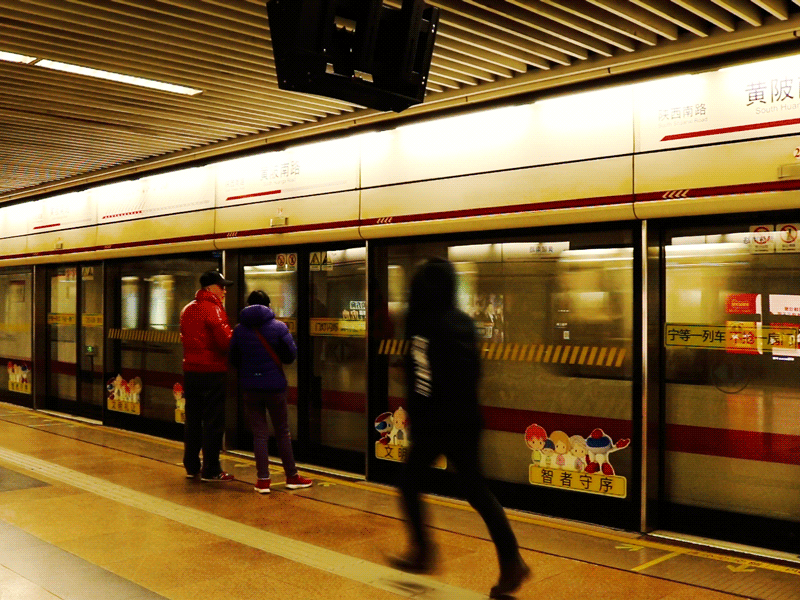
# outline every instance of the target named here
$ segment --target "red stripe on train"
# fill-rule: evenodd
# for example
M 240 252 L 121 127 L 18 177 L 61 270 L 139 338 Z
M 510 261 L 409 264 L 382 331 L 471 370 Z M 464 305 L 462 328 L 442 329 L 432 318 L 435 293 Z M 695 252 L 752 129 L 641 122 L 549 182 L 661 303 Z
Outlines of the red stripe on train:
M 661 141 L 671 141 L 731 133 L 789 126 L 800 124 L 800 118 L 790 119 L 743 125 L 726 127 L 668 135 L 662 138 Z
M 674 195 L 675 190 L 637 193 L 634 198 L 634 202 L 647 202 L 678 199 L 687 199 L 717 196 L 724 196 L 771 192 L 794 191 L 800 189 L 800 180 L 783 180 L 781 181 L 773 181 L 743 184 L 739 184 L 680 190 L 681 194 L 678 196 Z
M 666 446 L 667 451 L 776 463 L 800 465 L 800 436 L 796 435 L 724 429 L 686 425 L 667 425 Z
M 282 193 L 282 189 L 277 189 L 261 192 L 236 196 L 227 197 L 226 200 L 227 201 L 237 200 L 263 196 L 279 194 Z
M 632 425 L 631 421 L 627 420 L 586 416 L 489 406 L 481 406 L 481 412 L 486 430 L 523 434 L 528 426 L 535 423 L 543 427 L 548 434 L 560 430 L 570 435 L 579 435 L 588 436 L 594 429 L 599 428 L 615 440 L 631 437 Z M 405 398 L 391 397 L 389 404 L 389 410 L 394 411 L 401 405 L 405 406 Z M 525 443 L 521 437 L 521 443 Z
M 52 361 L 51 359 L 50 363 L 50 372 L 54 374 L 59 374 L 63 375 L 76 376 L 77 374 L 77 365 L 74 363 L 70 363 L 58 361 Z
M 666 451 L 800 466 L 800 435 L 725 429 L 687 425 L 668 424 L 666 430 Z M 543 427 L 548 434 L 560 429 L 568 434 L 587 436 L 596 428 L 600 428 L 614 440 L 632 437 L 632 422 L 628 420 L 545 412 L 501 407 L 481 406 L 486 430 L 506 432 L 520 435 L 520 443 L 524 444 L 523 433 L 529 425 L 535 423 Z M 366 412 L 366 395 L 362 393 L 331 390 L 322 390 L 322 409 L 362 414 Z M 182 374 L 175 374 L 151 372 L 142 373 L 124 369 L 122 374 L 127 380 L 139 374 L 146 386 L 171 388 L 174 383 L 182 380 Z M 51 372 L 75 376 L 76 365 L 51 360 Z M 389 401 L 389 409 L 393 411 L 399 406 L 406 404 L 405 399 L 393 396 Z M 286 393 L 290 404 L 297 405 L 297 387 L 289 387 Z M 651 439 L 657 439 L 657 434 L 653 430 Z
M 447 211 L 393 216 L 387 222 L 387 217 L 364 219 L 363 225 L 393 224 L 448 219 L 484 216 L 499 216 L 505 214 L 513 214 L 570 208 L 611 206 L 633 202 L 634 197 L 629 194 L 623 195 L 583 198 L 514 205 L 493 206 L 471 209 L 459 209 Z

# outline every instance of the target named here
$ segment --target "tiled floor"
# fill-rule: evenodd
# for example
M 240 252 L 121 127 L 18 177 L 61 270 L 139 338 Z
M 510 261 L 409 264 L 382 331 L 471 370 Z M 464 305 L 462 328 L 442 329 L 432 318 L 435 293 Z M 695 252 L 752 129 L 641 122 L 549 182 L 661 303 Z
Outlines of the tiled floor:
M 315 487 L 291 492 L 282 487 L 282 469 L 275 467 L 273 493 L 262 497 L 251 489 L 256 476 L 252 459 L 227 455 L 222 466 L 238 479 L 229 483 L 206 483 L 184 479 L 179 443 L 67 420 L 0 403 L 0 600 L 56 599 L 239 599 L 272 597 L 374 599 L 411 598 L 467 600 L 484 598 L 497 578 L 496 558 L 482 522 L 468 506 L 456 501 L 430 498 L 431 523 L 441 559 L 436 573 L 428 577 L 409 576 L 385 567 L 385 554 L 403 550 L 405 533 L 395 490 L 344 477 L 314 474 Z M 554 600 L 596 597 L 654 600 L 711 600 L 740 597 L 769 600 L 800 599 L 800 563 L 747 558 L 616 531 L 573 524 L 511 510 L 510 519 L 534 573 L 516 597 Z

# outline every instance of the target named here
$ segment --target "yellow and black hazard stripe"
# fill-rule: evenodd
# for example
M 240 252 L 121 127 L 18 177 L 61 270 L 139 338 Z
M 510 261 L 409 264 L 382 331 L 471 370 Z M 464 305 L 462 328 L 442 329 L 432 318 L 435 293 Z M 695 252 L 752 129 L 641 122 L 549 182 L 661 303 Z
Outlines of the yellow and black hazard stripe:
M 109 329 L 108 339 L 116 339 L 124 341 L 133 341 L 157 343 L 180 344 L 180 333 L 176 331 L 144 330 L 131 329 Z
M 627 353 L 626 348 L 616 347 L 540 344 L 527 344 L 484 342 L 481 346 L 481 357 L 486 360 L 499 360 L 521 362 L 536 362 L 545 363 L 613 367 L 618 368 L 622 366 Z M 377 354 L 392 355 L 403 355 L 407 354 L 410 344 L 409 340 L 389 339 L 383 339 L 380 344 Z

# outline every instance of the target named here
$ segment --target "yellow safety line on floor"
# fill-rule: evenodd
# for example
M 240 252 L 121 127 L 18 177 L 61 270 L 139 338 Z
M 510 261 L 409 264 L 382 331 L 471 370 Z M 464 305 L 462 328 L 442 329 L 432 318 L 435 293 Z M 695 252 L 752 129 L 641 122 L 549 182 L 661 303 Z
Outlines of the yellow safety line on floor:
M 431 578 L 409 574 L 381 565 L 297 540 L 274 534 L 267 531 L 146 494 L 61 466 L 0 447 L 0 459 L 16 467 L 114 501 L 200 530 L 310 567 L 404 597 L 432 600 L 447 598 L 462 600 L 485 600 L 488 596 L 474 591 L 446 584 Z
M 626 536 L 575 525 L 522 515 L 512 510 L 506 510 L 509 520 L 588 536 L 626 544 L 632 544 L 646 548 L 664 551 L 667 555 L 656 560 L 660 562 L 682 555 L 698 557 L 800 576 L 800 568 L 793 567 L 695 549 L 675 546 L 638 537 Z M 315 479 L 349 487 L 396 497 L 400 495 L 398 491 L 375 484 L 354 482 L 324 475 L 314 474 Z M 425 503 L 466 511 L 474 511 L 467 503 L 456 502 L 430 496 L 423 496 Z M 119 434 L 167 443 L 176 447 L 182 447 L 180 443 L 135 433 L 115 430 Z M 631 570 L 643 570 L 656 563 L 651 561 L 643 565 L 639 565 Z M 251 465 L 255 463 L 254 459 L 237 458 L 243 464 Z M 103 427 L 82 423 L 78 422 L 84 427 Z M 20 409 L 14 412 L 30 412 L 30 409 Z M 227 454 L 226 459 L 236 460 Z M 66 422 L 73 422 L 66 419 L 62 419 Z
M 656 563 L 682 555 L 705 558 L 730 563 L 749 566 L 766 570 L 791 574 L 800 576 L 800 568 L 792 567 L 744 558 L 670 545 L 665 543 L 655 542 L 634 535 L 625 536 L 580 526 L 576 526 L 544 519 L 524 516 L 512 510 L 506 509 L 509 521 L 515 521 L 588 536 L 601 539 L 663 551 L 669 553 L 663 557 L 632 569 L 638 571 L 649 567 Z M 396 496 L 400 495 L 396 490 L 386 489 L 376 485 L 364 484 L 320 476 L 318 479 L 333 481 L 337 484 L 387 495 Z M 426 503 L 467 511 L 474 511 L 469 505 L 428 496 L 423 498 Z
M 631 570 L 634 571 L 639 572 L 665 561 L 675 557 L 684 555 L 686 553 L 680 552 L 671 552 L 660 557 L 632 568 Z

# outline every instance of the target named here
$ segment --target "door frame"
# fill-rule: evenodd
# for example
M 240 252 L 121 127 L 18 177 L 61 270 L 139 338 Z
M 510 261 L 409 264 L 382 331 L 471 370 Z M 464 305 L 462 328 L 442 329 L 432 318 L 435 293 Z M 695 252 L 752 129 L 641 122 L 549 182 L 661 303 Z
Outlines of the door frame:
M 99 266 L 103 271 L 103 283 L 101 291 L 104 296 L 102 301 L 103 309 L 103 329 L 106 330 L 106 289 L 105 266 L 104 261 L 76 261 L 78 262 L 61 263 L 45 265 L 42 270 L 43 284 L 41 303 L 37 303 L 37 307 L 42 306 L 43 359 L 42 363 L 45 368 L 39 372 L 44 373 L 43 381 L 36 388 L 37 392 L 42 392 L 42 402 L 37 402 L 37 408 L 43 408 L 102 421 L 104 413 L 104 401 L 98 405 L 82 400 L 85 387 L 91 391 L 91 382 L 88 386 L 84 381 L 83 370 L 81 364 L 83 332 L 82 306 L 83 294 L 82 283 L 84 266 Z M 75 373 L 76 399 L 72 401 L 56 397 L 51 390 L 51 347 L 50 332 L 47 320 L 50 311 L 52 276 L 59 268 L 74 267 L 76 275 L 75 306 Z
M 240 249 L 226 252 L 225 261 L 226 272 L 229 278 L 235 273 L 236 289 L 242 291 L 244 280 L 244 267 L 258 263 L 258 257 L 284 253 L 297 253 L 297 323 L 296 342 L 298 347 L 297 366 L 297 439 L 293 440 L 294 455 L 297 462 L 364 475 L 366 467 L 365 451 L 350 451 L 312 444 L 314 422 L 312 418 L 313 374 L 312 338 L 310 334 L 310 255 L 312 251 L 324 250 L 329 251 L 366 246 L 362 239 L 342 242 L 323 242 L 311 244 L 291 244 Z M 228 380 L 228 403 L 226 415 L 226 440 L 231 448 L 241 449 L 250 448 L 252 442 L 247 439 L 251 434 L 246 424 L 235 370 L 231 370 Z M 226 310 L 233 325 L 245 303 L 240 294 L 229 294 L 226 300 Z M 363 391 L 366 397 L 368 391 L 368 361 L 364 360 L 367 377 Z M 271 437 L 270 454 L 278 456 Z M 367 272 L 365 268 L 365 286 Z

